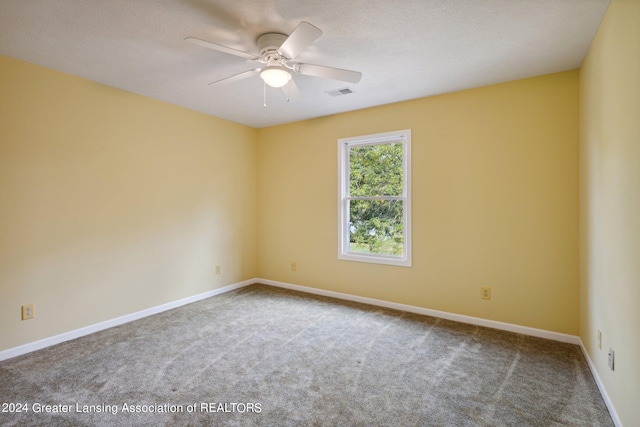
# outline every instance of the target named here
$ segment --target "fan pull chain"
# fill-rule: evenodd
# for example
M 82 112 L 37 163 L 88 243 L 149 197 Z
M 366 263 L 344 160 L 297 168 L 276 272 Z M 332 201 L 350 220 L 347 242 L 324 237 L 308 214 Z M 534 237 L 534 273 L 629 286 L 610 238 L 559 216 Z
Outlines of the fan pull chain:
M 263 107 L 265 108 L 267 107 L 266 92 L 266 82 L 263 82 L 263 99 L 264 99 L 263 103 Z

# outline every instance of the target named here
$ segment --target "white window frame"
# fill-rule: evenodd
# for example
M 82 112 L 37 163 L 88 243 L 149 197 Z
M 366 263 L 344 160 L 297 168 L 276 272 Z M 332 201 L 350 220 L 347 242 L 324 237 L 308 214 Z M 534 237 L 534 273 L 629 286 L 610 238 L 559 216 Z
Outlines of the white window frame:
M 411 129 L 338 139 L 338 187 L 338 259 L 343 260 L 373 263 L 407 267 L 412 267 L 411 243 Z M 349 148 L 355 146 L 384 144 L 385 143 L 401 142 L 403 146 L 403 195 L 395 197 L 386 196 L 375 198 L 382 200 L 403 200 L 403 238 L 404 248 L 402 256 L 357 253 L 349 252 L 349 239 L 350 235 L 349 226 L 349 203 L 351 199 L 349 193 L 350 186 L 349 181 Z

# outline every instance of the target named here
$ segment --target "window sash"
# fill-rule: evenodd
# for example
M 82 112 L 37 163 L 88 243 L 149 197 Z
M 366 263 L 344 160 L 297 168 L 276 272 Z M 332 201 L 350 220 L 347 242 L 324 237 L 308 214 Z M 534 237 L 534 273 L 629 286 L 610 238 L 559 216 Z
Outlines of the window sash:
M 406 197 L 402 196 L 347 196 L 342 199 L 346 200 L 406 200 Z

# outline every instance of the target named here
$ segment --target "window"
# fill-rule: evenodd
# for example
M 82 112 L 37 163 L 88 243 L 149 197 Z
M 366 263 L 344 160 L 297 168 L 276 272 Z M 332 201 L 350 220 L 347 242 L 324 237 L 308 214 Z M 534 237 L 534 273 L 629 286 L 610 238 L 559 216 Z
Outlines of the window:
M 411 261 L 410 147 L 411 129 L 393 132 L 342 139 L 338 139 L 339 179 L 339 259 L 355 261 L 378 263 L 410 267 Z

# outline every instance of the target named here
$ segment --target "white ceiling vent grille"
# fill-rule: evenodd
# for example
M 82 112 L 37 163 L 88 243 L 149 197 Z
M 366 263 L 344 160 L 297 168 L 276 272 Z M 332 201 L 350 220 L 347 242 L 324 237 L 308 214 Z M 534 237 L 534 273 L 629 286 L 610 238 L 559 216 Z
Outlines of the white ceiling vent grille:
M 352 88 L 346 87 L 344 88 L 328 91 L 324 92 L 333 97 L 335 97 L 352 94 L 356 92 L 351 89 Z

